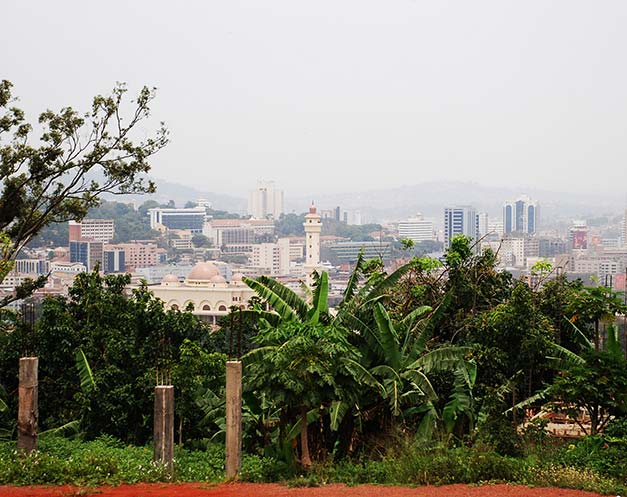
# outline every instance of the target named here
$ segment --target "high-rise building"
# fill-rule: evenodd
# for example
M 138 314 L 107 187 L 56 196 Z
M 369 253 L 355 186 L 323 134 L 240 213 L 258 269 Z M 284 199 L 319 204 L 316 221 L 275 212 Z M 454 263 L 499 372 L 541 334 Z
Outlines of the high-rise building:
M 93 240 L 108 244 L 114 238 L 114 220 L 110 219 L 84 219 L 79 222 L 73 221 L 69 221 L 69 241 Z
M 78 262 L 84 265 L 88 271 L 92 271 L 98 266 L 102 270 L 104 250 L 104 246 L 103 242 L 93 240 L 89 241 L 73 241 L 75 240 L 69 242 L 70 256 L 70 263 Z
M 478 234 L 479 238 L 483 238 L 490 234 L 489 223 L 489 215 L 485 212 L 479 212 L 477 215 L 477 226 Z
M 17 259 L 15 261 L 13 271 L 18 273 L 25 274 L 34 274 L 41 275 L 45 274 L 49 272 L 49 261 L 45 259 Z
M 526 196 L 521 196 L 513 201 L 506 202 L 503 207 L 503 222 L 504 234 L 515 233 L 519 233 L 532 234 L 536 233 L 537 229 L 539 213 L 539 207 L 537 202 L 532 200 Z
M 105 249 L 109 252 L 123 252 L 124 256 L 123 255 L 124 270 L 131 272 L 138 267 L 149 267 L 164 263 L 167 255 L 167 250 L 159 247 L 153 242 L 140 243 L 138 242 L 132 242 L 130 243 L 123 243 L 112 245 L 108 245 Z M 123 262 L 118 257 L 118 263 Z
M 624 220 L 624 224 L 623 229 L 624 227 L 623 234 L 623 244 L 626 248 L 627 246 L 627 208 L 625 211 Z
M 168 229 L 191 230 L 192 233 L 202 233 L 206 215 L 206 211 L 204 207 L 197 207 L 193 208 L 155 208 L 149 209 L 150 223 L 152 229 L 157 229 L 164 227 Z
M 588 229 L 587 224 L 585 220 L 575 220 L 569 230 L 569 238 L 572 249 L 577 250 L 584 250 L 588 248 Z
M 399 222 L 398 229 L 400 239 L 409 239 L 417 243 L 423 241 L 430 240 L 434 240 L 435 236 L 434 229 L 434 225 L 433 221 L 425 219 L 421 213 L 419 213 L 414 217 L 408 219 L 408 220 Z
M 248 214 L 257 219 L 262 219 L 270 217 L 278 220 L 283 212 L 283 191 L 276 189 L 274 181 L 258 181 L 257 188 L 249 193 Z
M 104 251 L 103 270 L 105 274 L 116 273 L 123 273 L 125 270 L 125 249 L 118 247 L 111 248 L 107 247 Z
M 470 206 L 458 206 L 454 207 L 446 207 L 444 213 L 444 242 L 445 248 L 449 248 L 453 237 L 459 234 L 463 234 L 476 241 L 478 238 L 478 218 L 475 208 Z
M 263 243 L 252 245 L 251 265 L 257 268 L 262 268 L 266 274 L 273 276 L 289 274 L 289 258 L 288 261 L 288 272 L 284 272 L 281 259 L 281 246 L 277 243 Z

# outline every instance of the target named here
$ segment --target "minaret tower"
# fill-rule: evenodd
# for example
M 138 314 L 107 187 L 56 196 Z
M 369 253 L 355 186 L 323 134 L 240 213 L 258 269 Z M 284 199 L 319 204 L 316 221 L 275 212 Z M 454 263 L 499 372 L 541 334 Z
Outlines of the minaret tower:
M 306 254 L 304 267 L 307 285 L 311 288 L 313 283 L 312 273 L 320 268 L 320 236 L 322 225 L 321 220 L 321 216 L 316 212 L 316 208 L 313 201 L 305 218 L 304 224 L 305 236 L 305 252 Z

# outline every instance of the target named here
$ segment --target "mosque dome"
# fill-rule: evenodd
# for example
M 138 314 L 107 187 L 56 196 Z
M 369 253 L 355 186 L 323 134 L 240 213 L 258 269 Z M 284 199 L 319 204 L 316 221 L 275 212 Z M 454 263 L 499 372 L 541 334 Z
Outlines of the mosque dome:
M 179 283 L 179 279 L 176 275 L 172 274 L 168 274 L 163 277 L 161 284 L 171 286 L 178 285 Z
M 194 266 L 190 272 L 187 276 L 186 280 L 198 282 L 209 282 L 212 277 L 219 275 L 219 271 L 217 267 L 213 264 L 209 262 L 200 262 Z
M 240 273 L 236 273 L 232 275 L 231 280 L 233 282 L 240 282 L 243 280 L 244 276 L 244 274 Z
M 223 277 L 219 274 L 212 276 L 210 280 L 211 283 L 217 283 L 219 284 L 226 283 L 226 281 L 224 277 Z

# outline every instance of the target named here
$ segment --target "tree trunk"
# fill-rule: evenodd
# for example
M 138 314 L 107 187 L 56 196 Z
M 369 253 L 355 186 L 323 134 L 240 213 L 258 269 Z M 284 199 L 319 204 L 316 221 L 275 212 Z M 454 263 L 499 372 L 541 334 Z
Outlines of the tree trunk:
M 308 436 L 307 409 L 304 405 L 301 409 L 301 464 L 304 469 L 311 469 L 312 463 L 309 452 L 308 441 Z

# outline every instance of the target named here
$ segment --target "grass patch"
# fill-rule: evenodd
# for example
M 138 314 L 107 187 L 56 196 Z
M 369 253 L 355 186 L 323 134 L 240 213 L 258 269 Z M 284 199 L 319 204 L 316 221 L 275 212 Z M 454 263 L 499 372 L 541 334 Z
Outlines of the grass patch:
M 616 495 L 626 495 L 622 445 L 584 439 L 551 453 L 540 452 L 522 457 L 501 456 L 486 446 L 426 449 L 410 443 L 378 460 L 345 460 L 316 464 L 308 474 L 298 475 L 286 464 L 273 458 L 254 455 L 244 455 L 239 480 L 254 482 L 282 481 L 293 487 L 315 486 L 329 483 L 406 485 L 410 486 L 460 483 L 473 484 L 497 482 L 587 490 Z M 224 480 L 224 448 L 220 445 L 208 445 L 205 450 L 176 449 L 174 471 L 152 461 L 152 448 L 128 446 L 113 437 L 104 436 L 90 442 L 48 436 L 40 439 L 40 449 L 29 457 L 20 457 L 15 448 L 15 442 L 0 443 L 0 485 L 71 484 L 82 487 L 106 484 L 110 485 L 175 481 L 216 483 Z

